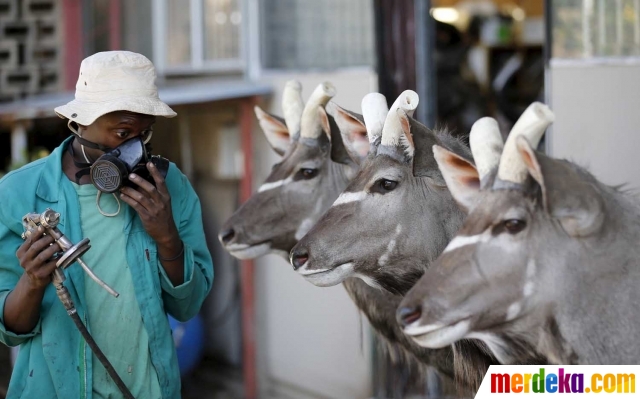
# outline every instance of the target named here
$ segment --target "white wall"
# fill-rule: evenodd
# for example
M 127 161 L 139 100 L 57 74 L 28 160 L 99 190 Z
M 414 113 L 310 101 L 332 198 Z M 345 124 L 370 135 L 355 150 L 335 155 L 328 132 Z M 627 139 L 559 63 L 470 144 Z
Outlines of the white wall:
M 566 158 L 586 167 L 599 179 L 608 184 L 628 183 L 630 187 L 636 188 L 640 187 L 640 157 L 637 152 L 640 147 L 640 64 L 618 65 L 604 65 L 552 64 L 549 75 L 550 79 L 550 104 L 556 116 L 550 135 L 547 139 L 549 153 L 555 157 Z
M 367 322 L 362 322 L 357 310 L 341 285 L 329 288 L 315 287 L 294 272 L 288 262 L 274 255 L 269 255 L 256 260 L 257 338 L 261 397 L 290 397 L 295 398 L 318 397 L 345 398 L 367 398 L 372 394 L 370 340 Z M 303 99 L 307 99 L 315 87 L 324 80 L 332 82 L 337 89 L 336 103 L 346 108 L 361 113 L 360 104 L 362 97 L 376 87 L 376 76 L 371 71 L 355 70 L 323 74 L 295 73 L 263 76 L 261 81 L 273 85 L 275 92 L 268 110 L 281 116 L 281 93 L 286 81 L 295 78 L 303 84 Z M 260 132 L 255 136 L 254 159 L 255 164 L 254 187 L 260 186 L 278 157 L 270 148 Z

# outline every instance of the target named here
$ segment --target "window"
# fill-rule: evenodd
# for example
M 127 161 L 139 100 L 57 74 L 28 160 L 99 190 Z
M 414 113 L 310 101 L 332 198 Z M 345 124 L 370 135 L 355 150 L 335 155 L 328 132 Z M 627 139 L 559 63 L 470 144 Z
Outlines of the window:
M 234 71 L 241 71 L 243 67 L 242 38 L 243 17 L 241 7 L 241 0 L 154 0 L 153 4 L 154 22 L 154 56 L 155 62 L 164 74 L 175 74 L 219 71 L 223 72 Z
M 598 57 L 640 57 L 640 0 L 552 0 L 552 57 L 568 59 L 586 59 Z
M 262 66 L 267 69 L 324 69 L 355 66 L 372 66 L 374 61 L 374 39 L 373 2 L 369 0 L 261 0 L 261 30 Z

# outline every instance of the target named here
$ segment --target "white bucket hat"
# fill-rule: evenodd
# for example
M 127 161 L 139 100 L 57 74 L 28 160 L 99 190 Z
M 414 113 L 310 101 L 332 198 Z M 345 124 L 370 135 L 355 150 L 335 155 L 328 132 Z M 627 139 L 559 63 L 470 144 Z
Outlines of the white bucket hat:
M 80 73 L 76 86 L 75 99 L 65 105 L 55 108 L 55 112 L 61 117 L 85 126 L 92 124 L 97 118 L 105 114 L 116 111 L 128 111 L 148 115 L 173 117 L 177 115 L 170 107 L 159 99 L 157 88 L 155 84 L 156 74 L 155 68 L 151 61 L 143 55 L 127 51 L 110 51 L 97 53 L 83 60 L 80 67 Z

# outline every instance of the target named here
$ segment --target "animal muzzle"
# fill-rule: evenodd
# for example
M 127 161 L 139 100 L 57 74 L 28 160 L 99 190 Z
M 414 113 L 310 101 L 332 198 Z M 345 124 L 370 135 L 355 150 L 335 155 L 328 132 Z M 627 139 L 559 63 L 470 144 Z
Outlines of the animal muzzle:
M 422 314 L 422 308 L 419 304 L 415 306 L 405 306 L 398 309 L 396 313 L 396 317 L 398 322 L 403 328 L 415 322 L 421 318 Z
M 236 234 L 235 230 L 231 227 L 230 227 L 223 230 L 219 233 L 218 238 L 222 245 L 226 246 L 232 242 L 236 235 Z
M 309 258 L 308 251 L 304 248 L 294 247 L 290 254 L 290 262 L 294 270 L 296 271 L 305 264 L 306 264 Z

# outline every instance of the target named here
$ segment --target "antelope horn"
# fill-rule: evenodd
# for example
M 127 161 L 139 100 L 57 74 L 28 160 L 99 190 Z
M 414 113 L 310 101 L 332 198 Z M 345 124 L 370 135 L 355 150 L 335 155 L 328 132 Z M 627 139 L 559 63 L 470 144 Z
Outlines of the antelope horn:
M 480 181 L 499 165 L 502 152 L 504 145 L 502 137 L 500 133 L 497 121 L 490 117 L 484 117 L 475 122 L 472 127 L 469 138 L 471 150 L 480 179 Z
M 386 99 L 386 97 L 380 93 L 368 93 L 362 100 L 361 106 L 364 120 L 369 140 L 370 143 L 374 143 L 376 139 L 381 136 L 385 120 L 389 111 Z
M 400 118 L 397 111 L 401 108 L 408 116 L 412 116 L 419 103 L 419 95 L 414 91 L 410 90 L 406 90 L 398 97 L 391 107 L 385 119 L 382 135 L 381 144 L 389 146 L 395 146 L 399 144 L 401 135 L 403 131 L 402 128 Z
M 302 113 L 301 122 L 301 137 L 317 139 L 322 133 L 321 120 L 320 122 L 318 111 L 319 107 L 324 107 L 336 93 L 335 87 L 330 82 L 323 82 L 322 84 L 318 85 L 310 97 Z
M 290 80 L 285 85 L 284 92 L 283 90 L 282 106 L 285 122 L 291 137 L 297 136 L 300 131 L 301 118 L 303 113 L 304 103 L 301 94 L 302 88 L 301 83 L 295 80 Z
M 526 166 L 519 155 L 516 146 L 516 139 L 520 136 L 526 137 L 533 148 L 536 148 L 547 127 L 554 121 L 554 114 L 547 106 L 539 102 L 534 102 L 526 109 L 513 127 L 505 143 L 503 154 L 500 161 L 498 172 L 498 176 L 499 180 L 521 184 L 526 180 L 528 172 Z

